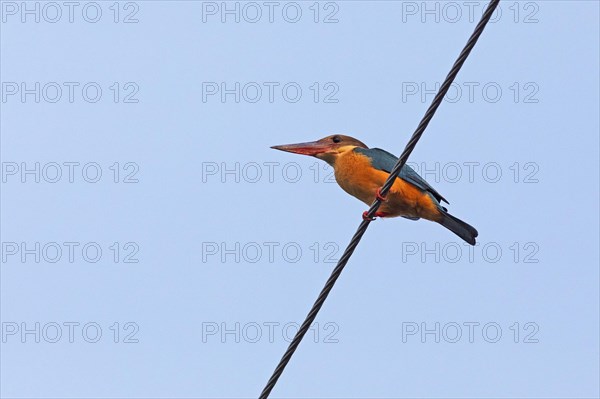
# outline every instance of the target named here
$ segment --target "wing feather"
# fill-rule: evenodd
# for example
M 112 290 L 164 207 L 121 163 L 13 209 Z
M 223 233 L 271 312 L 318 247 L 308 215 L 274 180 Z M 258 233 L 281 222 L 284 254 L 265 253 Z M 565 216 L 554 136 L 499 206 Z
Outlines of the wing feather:
M 370 158 L 372 166 L 377 169 L 390 173 L 397 162 L 398 158 L 392 154 L 382 149 L 376 148 L 372 148 L 368 149 L 358 147 L 353 150 Z M 446 199 L 430 185 L 413 169 L 408 165 L 404 165 L 399 174 L 399 178 L 400 178 L 412 184 L 422 190 L 429 192 L 435 197 L 438 202 L 443 201 L 449 203 Z

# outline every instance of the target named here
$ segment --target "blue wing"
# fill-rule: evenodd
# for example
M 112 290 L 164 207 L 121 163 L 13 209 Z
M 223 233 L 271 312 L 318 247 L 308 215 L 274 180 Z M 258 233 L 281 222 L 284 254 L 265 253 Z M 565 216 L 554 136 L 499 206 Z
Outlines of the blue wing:
M 377 169 L 390 173 L 397 162 L 398 158 L 392 154 L 382 149 L 376 148 L 368 149 L 357 147 L 353 150 L 370 158 L 372 166 Z M 409 165 L 404 165 L 399 174 L 400 178 L 412 184 L 420 189 L 431 193 L 438 202 L 443 201 L 447 203 L 449 202 L 432 187 L 415 171 Z

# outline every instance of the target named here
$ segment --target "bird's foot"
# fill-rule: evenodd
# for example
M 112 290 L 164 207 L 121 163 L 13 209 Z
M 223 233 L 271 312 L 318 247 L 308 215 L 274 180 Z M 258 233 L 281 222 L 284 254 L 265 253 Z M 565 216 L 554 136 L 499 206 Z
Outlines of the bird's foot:
M 376 219 L 378 217 L 386 217 L 388 214 L 386 212 L 382 212 L 378 211 L 375 213 L 374 217 L 369 217 L 368 215 L 368 211 L 364 211 L 362 215 L 363 219 L 372 221 Z
M 380 200 L 381 202 L 385 202 L 387 200 L 387 196 L 385 196 L 385 197 L 381 195 L 381 188 L 378 188 L 376 192 L 376 198 Z
M 372 221 L 376 219 L 375 217 L 369 217 L 368 215 L 368 211 L 364 211 L 362 215 L 362 216 L 364 220 L 368 220 Z

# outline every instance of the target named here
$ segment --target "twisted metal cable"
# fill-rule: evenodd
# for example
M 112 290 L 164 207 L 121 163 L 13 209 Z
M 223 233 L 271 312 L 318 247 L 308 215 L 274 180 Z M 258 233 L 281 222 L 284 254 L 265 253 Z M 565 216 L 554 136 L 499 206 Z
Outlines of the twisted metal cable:
M 380 206 L 382 201 L 377 197 L 366 214 L 368 218 L 364 218 L 341 257 L 314 304 L 273 373 L 258 399 L 267 399 L 292 356 L 312 324 L 321 308 L 369 225 L 373 217 Z M 491 0 L 474 31 L 446 78 L 405 148 L 380 191 L 382 197 L 386 196 L 405 163 L 425 130 L 461 68 L 469 55 L 490 19 L 500 0 Z

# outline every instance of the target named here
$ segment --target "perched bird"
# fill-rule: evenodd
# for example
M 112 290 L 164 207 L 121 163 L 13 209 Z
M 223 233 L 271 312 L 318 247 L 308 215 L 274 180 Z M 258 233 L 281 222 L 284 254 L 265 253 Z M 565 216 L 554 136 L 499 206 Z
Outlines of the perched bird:
M 274 146 L 270 148 L 293 153 L 313 156 L 326 162 L 333 167 L 336 180 L 342 189 L 368 205 L 372 204 L 376 197 L 382 199 L 382 204 L 374 216 L 383 218 L 401 216 L 408 219 L 417 220 L 421 218 L 439 223 L 457 235 L 469 244 L 474 245 L 478 233 L 475 228 L 448 213 L 446 208 L 440 205 L 441 201 L 449 202 L 408 165 L 404 166 L 385 198 L 381 197 L 379 189 L 383 185 L 397 161 L 397 157 L 386 151 L 378 148 L 369 148 L 362 142 L 349 136 L 339 135 L 332 135 L 313 142 Z M 368 217 L 364 212 L 363 217 Z

